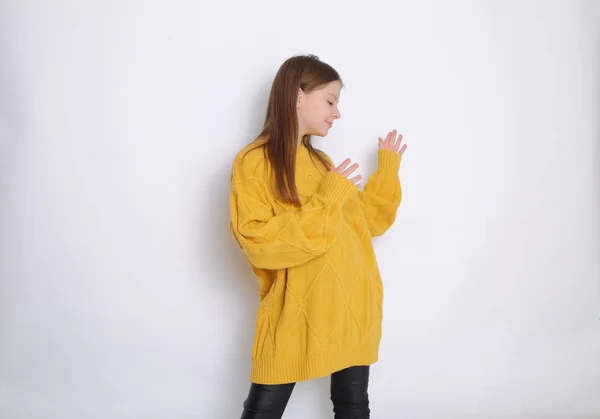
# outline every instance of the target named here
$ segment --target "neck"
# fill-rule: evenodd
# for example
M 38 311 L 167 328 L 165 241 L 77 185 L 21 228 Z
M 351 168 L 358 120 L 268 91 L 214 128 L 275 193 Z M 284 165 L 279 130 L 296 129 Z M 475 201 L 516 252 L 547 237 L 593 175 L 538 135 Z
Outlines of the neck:
M 302 143 L 304 135 L 305 134 L 299 133 L 297 145 L 299 146 L 297 147 L 301 147 L 302 145 Z

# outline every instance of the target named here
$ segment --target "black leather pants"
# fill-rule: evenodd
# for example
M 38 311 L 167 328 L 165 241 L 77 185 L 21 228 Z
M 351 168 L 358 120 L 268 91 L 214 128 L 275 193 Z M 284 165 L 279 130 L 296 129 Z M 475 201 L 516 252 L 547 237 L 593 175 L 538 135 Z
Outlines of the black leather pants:
M 333 402 L 334 419 L 370 419 L 368 392 L 369 366 L 354 366 L 331 374 L 330 398 Z M 295 383 L 275 385 L 266 385 L 251 383 L 249 394 L 243 404 L 244 410 L 240 419 L 281 419 L 294 387 Z

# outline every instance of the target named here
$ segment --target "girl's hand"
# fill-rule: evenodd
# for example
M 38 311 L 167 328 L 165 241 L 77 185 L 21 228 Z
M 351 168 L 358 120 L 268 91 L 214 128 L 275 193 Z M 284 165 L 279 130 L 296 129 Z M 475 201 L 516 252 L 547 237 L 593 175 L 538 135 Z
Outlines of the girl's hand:
M 347 178 L 359 167 L 358 163 L 353 163 L 350 167 L 346 168 L 351 161 L 351 158 L 346 158 L 337 168 L 331 167 L 331 171 L 338 173 Z M 358 175 L 348 179 L 356 185 L 354 186 L 360 187 L 360 184 L 356 183 L 362 179 L 362 175 Z
M 383 149 L 395 151 L 397 153 L 402 156 L 407 147 L 405 143 L 401 148 L 402 139 L 403 137 L 400 133 L 396 139 L 397 130 L 393 129 L 395 130 L 389 132 L 385 140 L 379 137 L 379 149 Z

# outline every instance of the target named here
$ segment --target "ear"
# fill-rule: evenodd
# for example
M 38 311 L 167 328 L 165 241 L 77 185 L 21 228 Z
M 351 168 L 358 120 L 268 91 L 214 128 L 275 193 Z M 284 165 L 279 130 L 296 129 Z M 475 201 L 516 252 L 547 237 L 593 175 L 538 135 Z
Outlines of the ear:
M 298 88 L 297 103 L 297 108 L 298 110 L 303 94 L 303 92 L 301 88 Z

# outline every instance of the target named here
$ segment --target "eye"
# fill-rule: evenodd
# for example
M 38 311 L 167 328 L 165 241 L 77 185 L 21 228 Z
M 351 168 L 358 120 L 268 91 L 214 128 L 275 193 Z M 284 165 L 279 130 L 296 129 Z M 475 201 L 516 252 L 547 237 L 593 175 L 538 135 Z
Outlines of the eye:
M 332 102 L 328 101 L 328 102 L 332 107 L 333 103 Z

